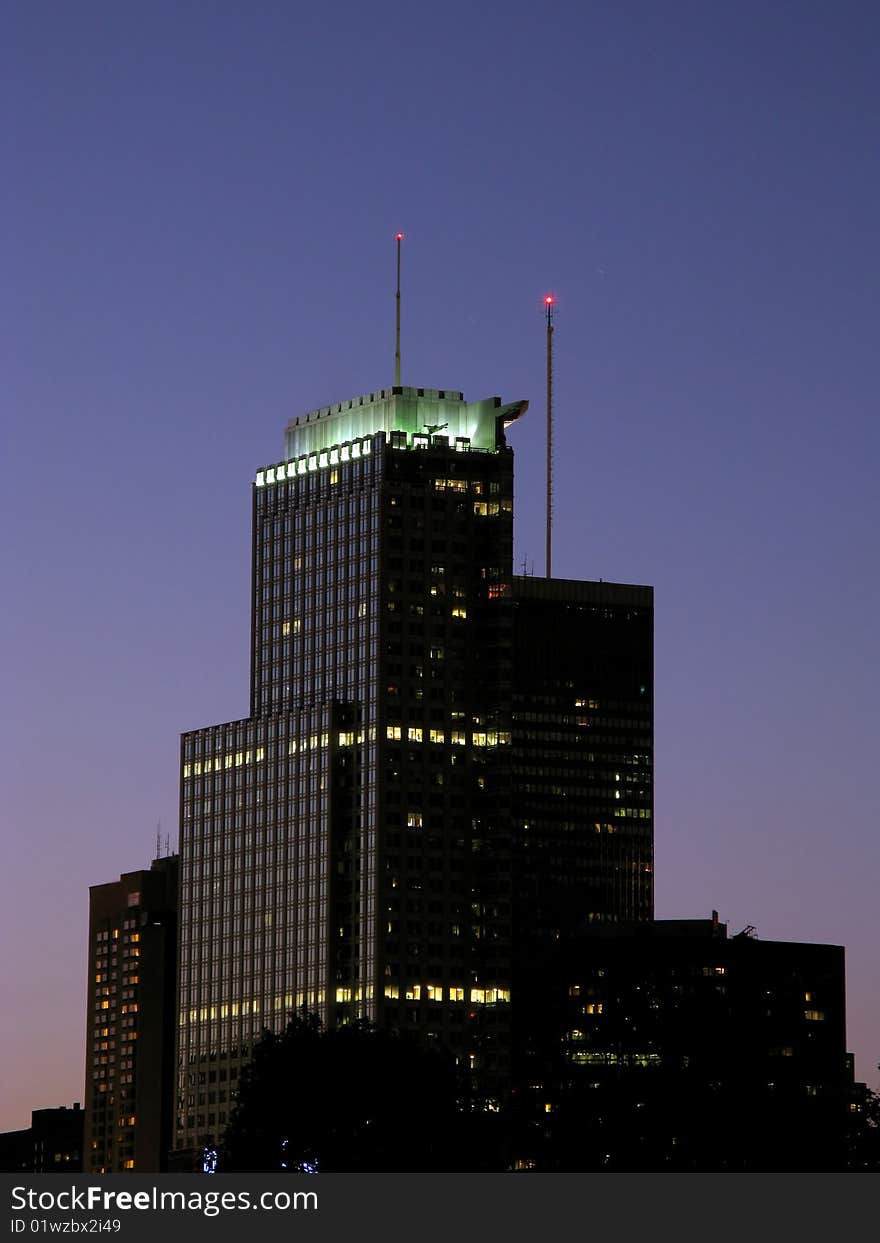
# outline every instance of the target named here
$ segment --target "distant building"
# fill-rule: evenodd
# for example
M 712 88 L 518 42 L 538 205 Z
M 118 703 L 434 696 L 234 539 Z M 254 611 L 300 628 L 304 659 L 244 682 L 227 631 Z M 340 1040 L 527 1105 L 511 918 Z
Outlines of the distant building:
M 518 1085 L 516 1158 L 520 1168 L 552 1169 L 733 1170 L 831 1170 L 845 1168 L 847 1136 L 855 1107 L 852 1058 L 846 1051 L 844 949 L 839 946 L 762 941 L 743 933 L 730 938 L 715 914 L 712 920 L 659 921 L 597 928 L 552 954 L 534 956 L 515 984 L 525 1010 L 516 1059 Z
M 84 1112 L 77 1101 L 71 1108 L 65 1106 L 33 1110 L 31 1128 L 0 1134 L 0 1173 L 77 1173 L 83 1171 L 83 1148 Z
M 171 1139 L 178 890 L 178 856 L 156 858 L 150 869 L 123 874 L 118 881 L 90 887 L 89 964 L 87 1014 L 85 1170 L 92 1173 L 159 1172 L 166 1168 Z

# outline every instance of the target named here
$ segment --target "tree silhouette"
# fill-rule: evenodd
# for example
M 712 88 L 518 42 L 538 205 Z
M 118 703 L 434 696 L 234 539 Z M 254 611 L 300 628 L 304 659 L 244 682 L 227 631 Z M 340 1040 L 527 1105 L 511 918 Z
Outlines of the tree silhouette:
M 238 1101 L 220 1146 L 219 1169 L 223 1172 L 400 1172 L 464 1170 L 501 1168 L 491 1120 L 459 1108 L 459 1084 L 453 1059 L 439 1050 L 424 1048 L 414 1039 L 358 1022 L 325 1031 L 316 1016 L 293 1017 L 283 1033 L 264 1031 L 240 1077 Z

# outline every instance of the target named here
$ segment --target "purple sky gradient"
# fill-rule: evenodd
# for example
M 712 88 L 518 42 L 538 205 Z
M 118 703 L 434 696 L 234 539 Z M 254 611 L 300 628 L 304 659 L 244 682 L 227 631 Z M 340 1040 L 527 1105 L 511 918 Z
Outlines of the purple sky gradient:
M 3 428 L 2 789 L 0 1130 L 28 1124 L 30 1109 L 83 1098 L 88 887 L 150 863 L 157 824 L 176 841 L 178 733 L 247 714 L 251 477 L 258 466 L 279 460 L 288 417 L 393 382 L 393 231 L 404 229 L 403 382 L 532 401 L 532 413 L 510 433 L 517 455 L 516 557 L 543 571 L 543 295 L 556 291 L 557 513 L 554 571 L 656 586 L 656 857 L 658 917 L 707 917 L 714 906 L 734 931 L 751 922 L 762 938 L 844 943 L 848 950 L 849 1040 L 860 1076 L 876 1087 L 880 1044 L 877 739 L 878 496 L 877 347 L 880 192 L 880 8 L 861 2 L 675 0 L 419 5 L 228 0 L 131 4 L 11 0 L 0 51 L 4 220 L 0 320 Z

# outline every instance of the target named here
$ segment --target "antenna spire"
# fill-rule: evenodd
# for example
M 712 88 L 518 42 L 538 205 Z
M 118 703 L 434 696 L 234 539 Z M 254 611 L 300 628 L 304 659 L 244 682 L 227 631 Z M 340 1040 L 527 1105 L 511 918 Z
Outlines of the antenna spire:
M 405 234 L 401 232 L 396 233 L 397 263 L 396 308 L 395 362 L 395 386 L 401 386 L 400 324 L 401 308 L 401 243 Z
M 552 477 L 553 443 L 552 392 L 552 348 L 553 322 L 555 307 L 555 296 L 547 294 L 544 299 L 546 315 L 546 324 L 547 418 L 546 504 L 546 577 L 550 579 L 552 572 Z

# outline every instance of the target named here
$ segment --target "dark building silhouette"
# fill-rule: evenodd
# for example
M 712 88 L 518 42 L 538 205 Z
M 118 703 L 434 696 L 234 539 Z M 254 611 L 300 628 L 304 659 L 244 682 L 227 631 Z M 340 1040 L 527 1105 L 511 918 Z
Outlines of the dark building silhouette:
M 172 855 L 154 860 L 150 869 L 123 874 L 118 881 L 90 887 L 88 1000 L 87 1005 L 85 1170 L 96 1173 L 157 1172 L 167 1168 L 173 1113 L 173 1075 L 178 894 L 178 856 Z
M 510 695 L 513 745 L 509 754 L 520 936 L 518 955 L 532 942 L 565 940 L 599 923 L 650 919 L 653 913 L 653 590 L 649 587 L 518 576 L 512 580 L 512 657 Z
M 294 419 L 287 427 L 284 462 L 258 471 L 253 491 L 251 701 L 249 718 L 187 733 L 182 737 L 181 832 L 182 877 L 177 1145 L 192 1153 L 215 1143 L 229 1115 L 239 1068 L 263 1027 L 281 1028 L 291 1011 L 315 1011 L 330 1025 L 358 1016 L 418 1033 L 452 1048 L 477 1097 L 497 1105 L 511 1085 L 512 986 L 516 957 L 535 942 L 575 935 L 594 922 L 650 917 L 652 910 L 652 596 L 651 589 L 513 577 L 513 456 L 504 429 L 524 412 L 527 403 L 466 402 L 458 392 L 396 387 Z
M 600 927 L 550 953 L 523 962 L 515 987 L 526 1012 L 517 1052 L 519 1092 L 514 1153 L 522 1169 L 829 1170 L 844 1168 L 857 1100 L 851 1057 L 846 1053 L 844 951 L 838 946 L 760 941 L 747 932 L 733 937 L 714 915 L 712 920 L 661 921 Z
M 32 1110 L 30 1128 L 0 1134 L 0 1173 L 75 1173 L 83 1171 L 83 1147 L 84 1113 L 78 1101 L 69 1108 L 65 1106 Z

